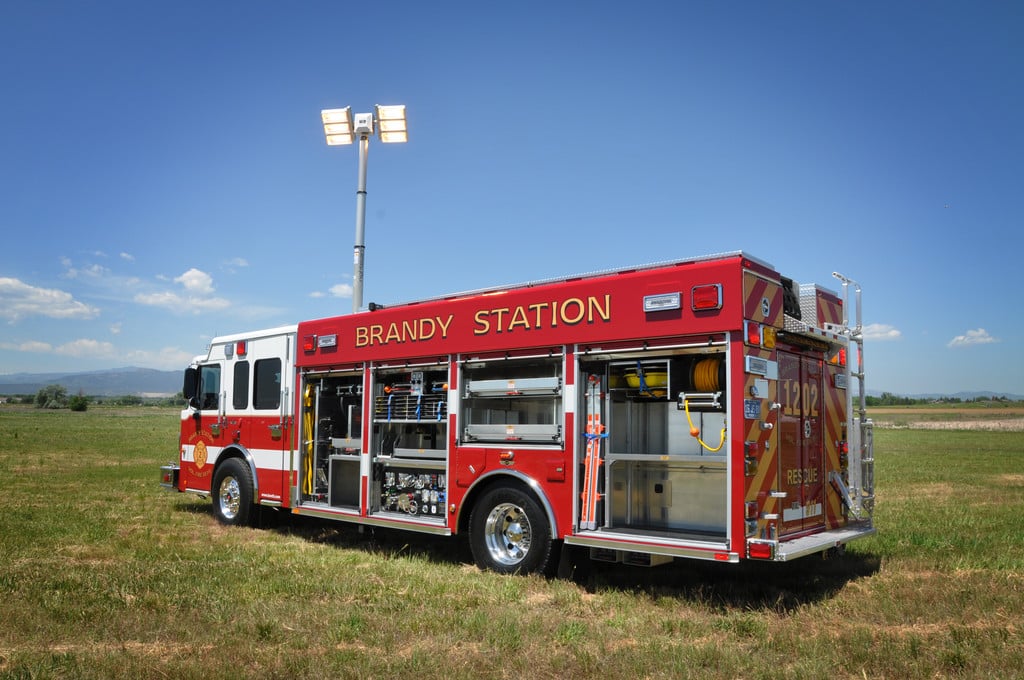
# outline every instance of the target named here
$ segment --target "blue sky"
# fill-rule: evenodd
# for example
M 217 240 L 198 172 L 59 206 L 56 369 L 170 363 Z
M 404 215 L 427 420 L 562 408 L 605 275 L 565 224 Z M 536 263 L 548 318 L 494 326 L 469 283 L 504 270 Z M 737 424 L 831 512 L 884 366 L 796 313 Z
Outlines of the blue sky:
M 341 2 L 39 2 L 0 4 L 0 229 L 0 373 L 92 370 L 131 365 L 177 370 L 213 336 L 351 311 L 357 148 L 325 146 L 319 115 L 322 108 L 407 104 L 411 142 L 369 147 L 364 302 L 388 303 L 496 285 L 733 250 L 746 250 L 797 280 L 839 290 L 835 269 L 863 286 L 868 388 L 907 394 L 967 390 L 1024 393 L 1024 308 L 1020 301 L 1024 161 L 1024 5 L 1013 2 L 435 2 L 353 3 Z

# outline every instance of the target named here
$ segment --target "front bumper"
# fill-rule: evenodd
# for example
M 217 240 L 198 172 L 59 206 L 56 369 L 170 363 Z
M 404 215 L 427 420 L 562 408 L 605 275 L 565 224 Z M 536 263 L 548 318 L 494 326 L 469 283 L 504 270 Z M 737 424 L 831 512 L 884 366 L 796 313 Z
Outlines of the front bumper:
M 167 464 L 160 467 L 161 476 L 160 481 L 161 487 L 169 491 L 179 491 L 179 482 L 180 466 L 176 464 Z

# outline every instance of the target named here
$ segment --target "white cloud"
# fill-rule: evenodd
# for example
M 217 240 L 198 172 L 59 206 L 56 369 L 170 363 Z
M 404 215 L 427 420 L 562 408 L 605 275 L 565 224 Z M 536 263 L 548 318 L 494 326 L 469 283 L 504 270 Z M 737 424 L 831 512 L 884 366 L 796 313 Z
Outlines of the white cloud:
M 225 309 L 230 306 L 230 302 L 223 298 L 196 298 L 190 297 L 186 303 L 189 307 L 195 308 L 196 313 L 203 311 L 215 311 Z
M 954 337 L 947 346 L 951 348 L 983 344 L 997 343 L 1000 339 L 992 337 L 984 328 L 979 328 L 974 330 L 968 330 L 965 334 Z
M 120 255 L 121 259 L 122 259 L 128 262 L 134 262 L 135 260 L 135 256 L 126 252 L 121 252 Z
M 216 311 L 230 307 L 230 302 L 223 298 L 205 298 L 193 296 L 185 297 L 170 291 L 162 292 L 145 294 L 141 293 L 134 296 L 134 301 L 141 304 L 152 306 L 163 307 L 180 312 L 191 312 L 197 314 L 204 311 Z
M 333 296 L 340 298 L 351 298 L 354 290 L 350 284 L 341 283 L 331 287 L 328 292 Z
M 52 346 L 48 343 L 37 341 L 27 341 L 20 343 L 0 343 L 0 349 L 36 353 L 48 353 L 52 351 Z
M 196 314 L 207 311 L 215 311 L 227 308 L 231 305 L 229 300 L 219 297 L 210 297 L 214 290 L 211 275 L 194 268 L 173 279 L 175 283 L 181 284 L 186 290 L 187 294 L 183 295 L 173 291 L 163 291 L 152 293 L 137 293 L 133 299 L 136 303 L 152 306 L 163 307 L 179 312 L 190 312 Z
M 91 339 L 81 338 L 55 347 L 48 343 L 39 341 L 28 341 L 20 343 L 0 343 L 0 349 L 43 354 L 53 354 L 78 358 L 114 358 L 117 354 L 116 348 L 110 343 Z
M 865 340 L 884 341 L 900 339 L 902 335 L 901 331 L 890 325 L 884 324 L 868 324 L 863 327 L 862 332 Z
M 80 358 L 114 358 L 117 354 L 116 348 L 111 343 L 89 339 L 79 339 L 59 346 L 54 349 L 55 354 Z
M 250 266 L 247 260 L 240 257 L 236 257 L 228 260 L 224 263 L 226 267 L 231 268 L 239 267 L 238 268 Z
M 325 293 L 321 291 L 314 291 L 308 295 L 311 296 L 309 297 L 316 299 L 325 297 Z
M 60 290 L 35 287 L 14 278 L 0 277 L 0 317 L 5 318 L 13 323 L 27 316 L 44 316 L 57 319 L 94 319 L 101 311 L 97 308 L 75 300 L 71 294 Z
M 195 268 L 191 268 L 180 276 L 175 278 L 174 282 L 182 284 L 190 292 L 201 295 L 207 295 L 213 293 L 212 276 Z
M 174 347 L 167 347 L 156 351 L 148 350 L 134 350 L 126 352 L 125 360 L 128 364 L 166 370 L 172 370 L 181 369 L 188 365 L 195 353 L 186 352 Z
M 120 334 L 122 329 L 122 323 L 118 322 L 111 325 L 109 329 L 110 333 L 114 335 Z
M 177 308 L 184 304 L 183 298 L 174 292 L 166 291 L 154 293 L 139 293 L 134 296 L 134 301 L 141 304 L 153 306 L 160 306 L 172 308 Z
M 110 275 L 110 270 L 102 265 L 96 264 L 89 265 L 83 268 L 78 268 L 74 267 L 72 261 L 68 258 L 62 256 L 61 263 L 66 269 L 62 277 L 69 279 L 88 279 L 93 281 L 97 281 Z M 102 255 L 102 253 L 97 253 L 97 255 Z

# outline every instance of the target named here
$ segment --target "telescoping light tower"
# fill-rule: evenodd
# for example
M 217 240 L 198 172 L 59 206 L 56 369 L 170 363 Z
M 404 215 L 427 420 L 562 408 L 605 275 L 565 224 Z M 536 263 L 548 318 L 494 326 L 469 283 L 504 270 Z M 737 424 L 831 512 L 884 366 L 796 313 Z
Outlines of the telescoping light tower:
M 365 239 L 365 216 L 368 140 L 377 128 L 381 143 L 402 143 L 408 140 L 405 105 L 376 105 L 374 113 L 360 113 L 353 115 L 350 107 L 322 110 L 322 120 L 328 146 L 349 145 L 358 137 L 359 143 L 359 162 L 356 211 L 356 228 L 354 252 L 353 292 L 353 313 L 358 312 L 362 306 Z

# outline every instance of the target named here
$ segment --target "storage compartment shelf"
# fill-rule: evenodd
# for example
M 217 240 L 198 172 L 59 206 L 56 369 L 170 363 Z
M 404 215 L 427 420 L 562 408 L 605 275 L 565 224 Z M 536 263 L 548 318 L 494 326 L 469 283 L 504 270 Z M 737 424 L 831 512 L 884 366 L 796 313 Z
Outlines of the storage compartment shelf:
M 549 396 L 561 394 L 561 379 L 557 377 L 540 377 L 538 378 L 503 379 L 467 380 L 465 390 L 467 397 L 490 397 Z
M 374 404 L 374 420 L 378 422 L 441 422 L 446 420 L 447 412 L 447 394 L 429 394 L 425 395 L 405 394 L 394 394 L 390 395 L 376 396 Z
M 553 424 L 469 424 L 464 427 L 464 437 L 467 442 L 478 441 L 488 441 L 501 442 L 514 441 L 550 443 L 561 443 L 561 426 Z

